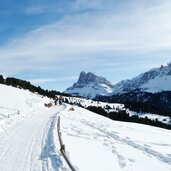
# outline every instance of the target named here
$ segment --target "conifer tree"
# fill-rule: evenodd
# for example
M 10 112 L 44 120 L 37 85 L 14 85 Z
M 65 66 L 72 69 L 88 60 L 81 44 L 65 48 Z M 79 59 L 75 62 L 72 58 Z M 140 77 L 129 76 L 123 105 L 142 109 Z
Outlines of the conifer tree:
M 2 75 L 0 75 L 0 84 L 4 84 L 4 79 Z

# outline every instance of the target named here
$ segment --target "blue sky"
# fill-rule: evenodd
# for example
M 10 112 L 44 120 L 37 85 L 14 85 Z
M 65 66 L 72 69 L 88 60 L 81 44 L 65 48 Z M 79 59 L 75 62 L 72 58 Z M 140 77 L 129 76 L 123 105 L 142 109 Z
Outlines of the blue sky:
M 148 0 L 81 0 L 7 0 L 5 1 L 0 1 L 0 74 L 7 76 L 11 76 L 29 80 L 34 84 L 42 86 L 43 88 L 60 90 L 62 91 L 76 82 L 81 71 L 90 71 L 106 77 L 114 84 L 123 79 L 129 79 L 136 76 L 141 73 L 155 67 L 159 67 L 161 64 L 165 65 L 171 61 L 171 0 L 154 0 L 149 2 Z

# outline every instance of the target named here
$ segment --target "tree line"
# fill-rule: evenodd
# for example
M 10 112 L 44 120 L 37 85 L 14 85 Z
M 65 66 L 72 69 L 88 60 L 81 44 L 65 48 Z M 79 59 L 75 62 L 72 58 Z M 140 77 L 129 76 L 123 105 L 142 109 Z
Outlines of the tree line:
M 50 91 L 46 89 L 46 90 L 43 89 L 39 86 L 32 85 L 29 81 L 27 81 L 11 77 L 7 77 L 6 80 L 1 74 L 0 77 L 0 84 L 4 84 L 9 86 L 16 87 L 22 89 L 29 90 L 31 92 L 35 93 L 35 92 L 41 95 L 46 96 L 50 98 L 55 98 L 55 95 L 70 96 L 70 95 L 63 93 L 62 93 L 58 91 L 52 90 Z
M 147 117 L 143 118 L 136 115 L 134 115 L 130 116 L 126 109 L 122 109 L 118 108 L 117 111 L 118 112 L 112 111 L 107 110 L 112 108 L 108 105 L 107 105 L 103 107 L 97 106 L 90 106 L 86 107 L 82 105 L 79 101 L 73 102 L 69 101 L 66 97 L 64 101 L 64 102 L 72 105 L 76 105 L 98 114 L 100 115 L 108 118 L 114 120 L 128 122 L 138 123 L 148 125 L 154 126 L 171 130 L 171 125 L 163 123 L 157 120 L 158 119 L 152 120 Z
M 118 110 L 118 112 L 113 112 L 115 111 L 110 112 L 106 112 L 105 109 L 104 109 L 101 107 L 92 106 L 88 106 L 86 109 L 93 112 L 101 115 L 105 117 L 107 117 L 113 120 L 128 122 L 132 122 L 137 123 L 149 125 L 163 128 L 168 129 L 170 129 L 171 131 L 171 125 L 166 124 L 159 121 L 157 119 L 153 120 L 146 118 L 148 117 L 143 118 L 139 117 L 140 116 L 134 115 L 130 116 L 128 112 L 127 114 L 127 111 L 122 109 Z
M 128 108 L 133 111 L 138 112 L 152 113 L 171 117 L 171 91 L 164 91 L 155 93 L 143 92 L 139 91 L 141 90 L 137 90 L 133 91 L 121 94 L 118 94 L 110 96 L 100 96 L 95 99 L 97 100 L 110 103 L 120 103 L 125 104 L 125 107 Z

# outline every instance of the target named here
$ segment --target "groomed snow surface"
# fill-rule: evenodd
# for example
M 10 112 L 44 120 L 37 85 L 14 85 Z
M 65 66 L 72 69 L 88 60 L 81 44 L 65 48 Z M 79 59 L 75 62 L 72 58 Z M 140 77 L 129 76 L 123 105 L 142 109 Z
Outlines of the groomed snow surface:
M 0 126 L 1 130 L 0 135 L 0 171 L 54 171 L 69 170 L 59 151 L 59 145 L 57 137 L 56 126 L 56 121 L 58 113 L 64 109 L 64 106 L 48 108 L 45 108 L 44 103 L 47 103 L 51 101 L 50 99 L 34 94 L 28 91 L 22 90 L 4 85 L 0 85 L 0 113 L 1 117 L 0 122 Z
M 74 111 L 68 111 L 73 106 L 64 104 L 50 107 L 45 109 L 44 104 L 52 100 L 20 89 L 0 85 L 0 111 L 1 115 L 0 122 L 0 171 L 69 171 L 70 169 L 61 155 L 57 133 L 56 126 L 58 116 L 61 116 L 61 129 L 63 141 L 65 145 L 67 154 L 71 162 L 78 171 L 150 171 L 171 171 L 171 131 L 150 126 L 138 124 L 113 121 L 81 108 L 74 106 Z

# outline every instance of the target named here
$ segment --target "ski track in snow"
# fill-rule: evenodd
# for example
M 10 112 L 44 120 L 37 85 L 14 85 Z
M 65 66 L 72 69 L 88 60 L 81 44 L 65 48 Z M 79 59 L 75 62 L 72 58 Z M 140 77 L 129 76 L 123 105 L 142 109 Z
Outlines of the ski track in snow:
M 4 131 L 0 136 L 1 141 L 0 142 L 0 171 L 55 171 L 60 171 L 61 168 L 65 169 L 62 162 L 61 157 L 55 150 L 53 137 L 52 132 L 56 123 L 56 117 L 59 112 L 64 109 L 64 105 L 60 106 L 60 107 L 48 110 L 44 113 L 39 112 L 34 115 L 26 118 L 21 122 L 15 125 L 12 129 Z

